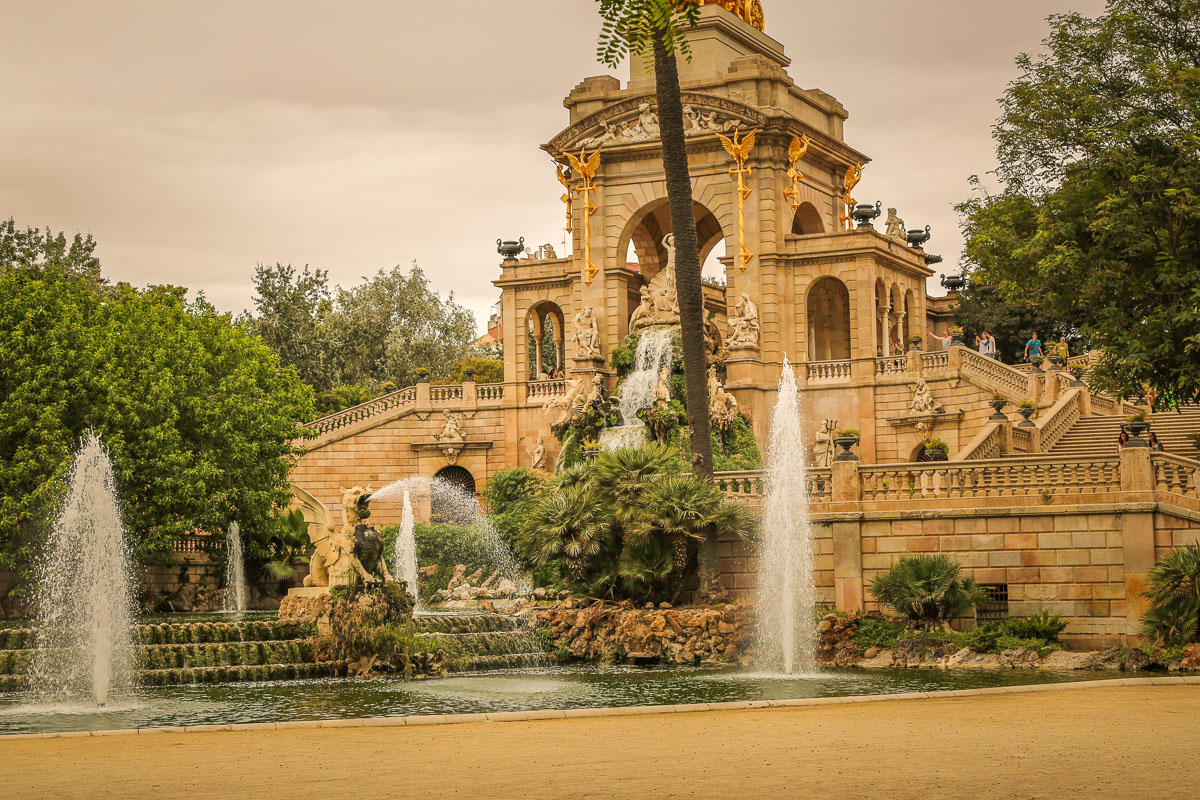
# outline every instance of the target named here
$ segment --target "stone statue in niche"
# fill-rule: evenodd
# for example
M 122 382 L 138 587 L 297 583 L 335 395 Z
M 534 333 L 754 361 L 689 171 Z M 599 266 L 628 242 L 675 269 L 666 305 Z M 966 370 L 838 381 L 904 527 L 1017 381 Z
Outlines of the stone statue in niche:
M 911 408 L 911 413 L 916 414 L 944 413 L 944 408 L 933 396 L 924 378 L 918 378 L 916 382 Z
M 708 389 L 710 400 L 710 422 L 716 430 L 725 431 L 730 428 L 739 415 L 739 408 L 736 398 L 725 390 L 718 377 L 715 368 L 710 367 L 708 375 Z
M 729 334 L 726 344 L 730 348 L 754 347 L 758 346 L 761 332 L 757 306 L 750 299 L 747 293 L 742 293 L 728 318 Z
M 907 244 L 907 233 L 904 221 L 898 217 L 896 208 L 889 208 L 886 223 L 886 235 L 891 238 L 903 243 Z
M 442 451 L 451 465 L 455 464 L 465 442 L 465 437 L 458 414 L 444 409 L 443 414 L 445 418 L 441 432 L 433 436 L 439 444 Z
M 675 257 L 674 234 L 669 234 L 662 240 L 667 252 L 667 264 L 651 281 L 649 285 L 640 290 L 641 301 L 631 317 L 630 324 L 630 332 L 636 332 L 655 325 L 674 325 L 679 323 L 678 299 L 675 275 Z
M 577 358 L 584 359 L 601 359 L 600 344 L 600 333 L 598 323 L 592 307 L 588 306 L 575 316 L 574 323 L 576 330 L 575 336 L 577 345 Z
M 527 448 L 527 453 L 530 457 L 530 465 L 532 469 L 539 470 L 544 468 L 546 457 L 546 450 L 543 438 L 538 436 L 532 449 Z
M 813 466 L 819 468 L 828 468 L 832 462 L 834 447 L 833 440 L 838 420 L 826 419 L 821 424 L 816 434 L 813 449 Z

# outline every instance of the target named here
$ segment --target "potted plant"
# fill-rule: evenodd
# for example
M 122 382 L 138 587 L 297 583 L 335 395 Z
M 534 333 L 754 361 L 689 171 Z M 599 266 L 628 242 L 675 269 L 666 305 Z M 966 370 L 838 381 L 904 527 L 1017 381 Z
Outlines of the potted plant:
M 928 461 L 947 461 L 949 449 L 947 443 L 940 439 L 936 438 L 931 438 L 925 442 L 924 449 L 925 459 Z
M 909 350 L 919 350 L 923 342 L 923 337 L 919 335 L 915 335 L 909 337 L 908 341 L 910 346 Z
M 952 346 L 962 346 L 964 343 L 964 328 L 958 324 L 950 328 L 949 331 Z
M 1052 366 L 1052 370 L 1058 371 L 1062 369 L 1063 365 L 1063 360 L 1061 356 L 1056 353 L 1052 353 L 1049 357 Z
M 993 408 L 994 412 L 988 419 L 995 421 L 1003 421 L 1007 420 L 1007 416 L 1003 412 L 1004 407 L 1009 403 L 1006 398 L 999 394 L 995 394 L 991 401 L 989 401 L 989 405 Z
M 1037 372 L 1041 372 L 1042 368 L 1041 367 L 1045 360 L 1042 356 L 1037 355 L 1030 357 L 1030 362 L 1032 365 L 1032 371 Z
M 1083 379 L 1083 368 L 1077 367 L 1070 367 L 1069 371 L 1073 378 L 1072 386 L 1077 387 L 1081 387 L 1086 385 Z
M 860 441 L 860 432 L 856 429 L 841 429 L 836 431 L 834 443 L 842 448 L 842 452 L 835 457 L 834 461 L 858 461 L 857 457 L 851 452 L 851 448 L 858 445 Z
M 1025 428 L 1037 426 L 1030 420 L 1037 409 L 1036 405 L 1030 400 L 1023 400 L 1018 407 L 1018 411 L 1024 419 L 1016 426 Z
M 1139 412 L 1127 417 L 1127 423 L 1121 427 L 1131 436 L 1130 444 L 1134 444 L 1134 441 L 1140 441 L 1140 437 L 1150 430 L 1151 425 L 1145 412 Z

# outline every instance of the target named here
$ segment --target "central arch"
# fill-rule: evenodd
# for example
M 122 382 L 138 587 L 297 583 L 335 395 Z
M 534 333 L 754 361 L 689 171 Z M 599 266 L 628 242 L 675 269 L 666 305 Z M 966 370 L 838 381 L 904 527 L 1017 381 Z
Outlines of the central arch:
M 631 256 L 636 258 L 639 270 L 646 281 L 652 280 L 666 264 L 667 252 L 662 240 L 672 231 L 668 199 L 662 198 L 645 205 L 629 219 L 619 241 L 618 252 L 624 254 L 628 262 Z M 703 204 L 693 201 L 694 214 L 697 226 L 699 260 L 703 266 L 719 244 L 725 242 L 725 235 L 717 217 Z

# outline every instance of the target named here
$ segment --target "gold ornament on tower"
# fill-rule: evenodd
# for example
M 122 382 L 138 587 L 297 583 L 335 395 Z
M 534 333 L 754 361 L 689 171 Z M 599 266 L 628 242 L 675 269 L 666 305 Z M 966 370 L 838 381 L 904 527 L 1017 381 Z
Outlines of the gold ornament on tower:
M 854 209 L 857 201 L 852 197 L 851 193 L 857 184 L 860 182 L 862 174 L 862 167 L 859 165 L 850 165 L 847 170 L 844 183 L 844 190 L 842 201 L 846 205 L 846 210 L 844 214 L 839 217 L 848 232 L 852 227 L 852 222 L 850 214 Z
M 555 162 L 557 179 L 565 187 L 565 193 L 559 198 L 566 205 L 566 231 L 568 234 L 573 233 L 573 199 L 569 181 L 571 177 L 571 170 L 565 165 Z
M 744 213 L 745 201 L 751 193 L 751 188 L 745 184 L 745 179 L 752 177 L 753 169 L 744 165 L 756 142 L 757 130 L 752 131 L 739 141 L 739 131 L 735 130 L 733 140 L 721 134 L 717 134 L 723 145 L 736 162 L 736 166 L 729 168 L 730 176 L 737 179 L 739 230 L 739 252 L 738 263 L 740 271 L 744 272 L 753 255 L 745 246 L 745 226 Z
M 760 31 L 764 31 L 765 19 L 761 0 L 701 0 L 701 4 L 712 5 L 718 5 L 747 22 Z
M 581 183 L 576 190 L 582 195 L 584 220 L 584 260 L 585 264 L 583 273 L 585 285 L 589 285 L 599 270 L 591 263 L 590 230 L 590 218 L 598 208 L 591 199 L 591 194 L 595 190 L 594 179 L 600 164 L 601 153 L 598 149 L 591 157 L 587 156 L 586 148 L 582 148 L 579 159 L 568 153 L 567 157 L 570 162 L 572 171 L 581 178 Z
M 798 169 L 799 162 L 807 153 L 811 142 L 808 136 L 803 134 L 802 138 L 794 136 L 788 152 L 789 166 L 787 174 L 791 181 L 791 186 L 784 191 L 785 199 L 789 200 L 794 213 L 800 208 L 799 190 L 800 184 L 804 176 Z

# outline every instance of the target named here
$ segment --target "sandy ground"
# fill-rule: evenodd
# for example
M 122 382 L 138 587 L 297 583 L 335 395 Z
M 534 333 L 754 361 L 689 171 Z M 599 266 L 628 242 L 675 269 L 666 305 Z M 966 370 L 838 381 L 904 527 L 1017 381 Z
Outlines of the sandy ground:
M 0 798 L 337 798 L 541 798 L 889 798 L 1197 798 L 1200 794 L 1200 685 L 1107 688 L 800 708 L 434 726 L 194 733 L 0 741 Z

